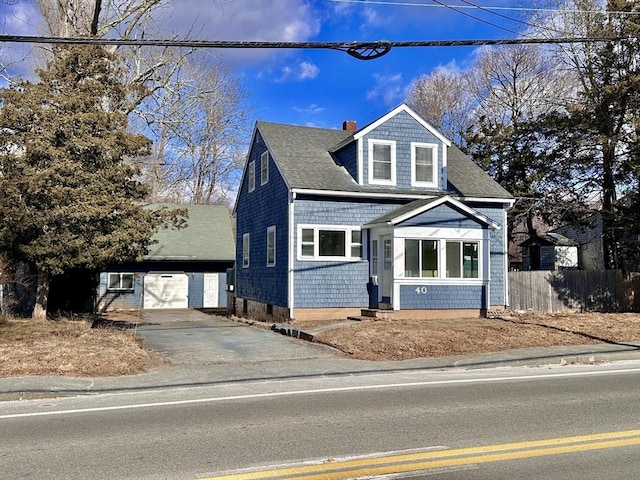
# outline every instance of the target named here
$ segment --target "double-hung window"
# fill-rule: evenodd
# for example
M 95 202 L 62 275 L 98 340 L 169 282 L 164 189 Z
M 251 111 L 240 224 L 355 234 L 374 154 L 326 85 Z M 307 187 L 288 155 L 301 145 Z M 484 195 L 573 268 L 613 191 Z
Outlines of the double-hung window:
M 300 225 L 298 231 L 299 244 L 298 255 L 300 259 L 352 260 L 360 260 L 362 256 L 362 233 L 359 227 L 327 226 L 312 226 Z
M 249 232 L 242 235 L 242 264 L 243 268 L 248 268 L 250 264 L 250 236 Z
M 255 189 L 256 172 L 255 171 L 255 161 L 251 161 L 248 165 L 248 191 L 252 193 Z
M 437 144 L 415 143 L 411 143 L 412 167 L 412 185 L 417 186 L 437 187 Z
M 276 262 L 276 226 L 271 226 L 267 228 L 267 240 L 266 244 L 267 260 L 267 267 L 275 266 Z
M 134 273 L 108 273 L 108 280 L 107 291 L 117 291 L 121 292 L 126 291 L 130 291 L 130 292 L 134 290 Z
M 266 150 L 261 156 L 260 163 L 261 185 L 263 185 L 267 183 L 269 179 L 269 154 Z
M 391 141 L 370 139 L 368 145 L 368 158 L 369 184 L 395 185 L 396 181 L 396 141 Z

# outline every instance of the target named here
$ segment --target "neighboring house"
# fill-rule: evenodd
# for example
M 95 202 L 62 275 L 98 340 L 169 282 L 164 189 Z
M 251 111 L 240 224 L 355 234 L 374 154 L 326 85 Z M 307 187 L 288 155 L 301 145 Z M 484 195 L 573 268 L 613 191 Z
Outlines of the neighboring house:
M 555 232 L 549 232 L 528 239 L 521 244 L 522 250 L 522 270 L 548 270 L 577 269 L 579 266 L 578 255 L 579 257 L 579 243 Z
M 150 246 L 149 254 L 140 262 L 117 265 L 99 274 L 97 311 L 135 309 L 188 308 L 226 308 L 226 271 L 234 265 L 235 249 L 230 215 L 227 206 L 201 205 L 166 205 L 171 208 L 184 208 L 188 210 L 187 227 L 179 230 L 163 229 L 153 237 L 158 242 Z
M 602 216 L 598 211 L 588 218 L 586 224 L 580 226 L 568 225 L 552 230 L 551 233 L 555 233 L 572 240 L 578 245 L 578 268 L 585 270 L 604 270 L 604 258 L 602 238 L 603 226 Z
M 502 308 L 508 303 L 506 213 L 514 198 L 407 105 L 403 104 L 359 131 L 353 121 L 344 122 L 343 131 L 260 122 L 256 124 L 234 210 L 236 221 L 236 313 L 260 319 L 346 318 L 369 307 L 400 311 L 407 316 L 443 315 L 444 311 L 480 314 L 490 308 Z

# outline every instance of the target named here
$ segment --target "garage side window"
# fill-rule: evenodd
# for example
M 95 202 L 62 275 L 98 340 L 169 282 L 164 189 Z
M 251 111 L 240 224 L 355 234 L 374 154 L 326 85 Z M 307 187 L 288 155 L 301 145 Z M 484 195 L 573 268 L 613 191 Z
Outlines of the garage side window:
M 134 273 L 108 273 L 108 279 L 107 290 L 110 291 L 124 292 L 128 291 L 132 292 L 134 289 Z
M 248 268 L 250 260 L 250 237 L 249 233 L 244 233 L 242 239 L 242 264 L 243 268 Z

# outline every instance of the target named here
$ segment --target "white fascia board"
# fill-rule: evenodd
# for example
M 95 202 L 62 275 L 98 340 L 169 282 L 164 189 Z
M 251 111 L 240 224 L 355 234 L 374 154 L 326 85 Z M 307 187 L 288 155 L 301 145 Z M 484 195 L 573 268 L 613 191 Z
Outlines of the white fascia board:
M 507 198 L 479 197 L 456 197 L 458 200 L 463 201 L 483 203 L 500 203 L 504 204 L 508 207 L 513 206 L 517 199 L 510 198 L 512 199 Z
M 363 142 L 362 138 L 357 138 L 357 161 L 358 177 L 357 182 L 359 185 L 363 185 L 363 161 L 364 163 L 363 156 L 364 155 L 363 148 Z
M 429 131 L 447 146 L 451 146 L 452 142 L 441 134 L 440 132 L 422 118 L 406 104 L 402 103 L 397 107 L 359 131 L 354 135 L 354 139 L 359 139 L 367 134 L 399 113 L 403 111 L 407 113 L 411 116 L 426 129 Z
M 422 194 L 394 194 L 374 192 L 350 192 L 346 191 L 324 190 L 297 188 L 293 188 L 291 191 L 298 194 L 303 194 L 323 196 L 336 196 L 341 197 L 364 198 L 403 199 L 413 199 L 411 200 L 430 198 L 429 196 Z
M 247 172 L 247 167 L 248 163 L 257 133 L 258 129 L 257 122 L 255 123 L 250 143 L 250 148 L 247 152 L 245 158 L 241 179 L 239 185 L 239 189 L 234 202 L 234 206 L 231 214 L 235 217 L 236 215 L 236 211 L 241 189 Z
M 256 121 L 250 143 L 250 147 L 247 152 L 244 164 L 241 180 L 240 180 L 238 193 L 236 196 L 232 213 L 235 218 L 236 214 L 236 211 L 242 185 L 247 173 L 247 168 L 257 134 L 259 132 L 258 123 Z M 268 142 L 264 135 L 260 131 L 260 133 L 265 144 L 270 157 L 276 167 L 288 190 L 291 191 L 290 185 L 282 171 L 272 150 L 269 146 Z

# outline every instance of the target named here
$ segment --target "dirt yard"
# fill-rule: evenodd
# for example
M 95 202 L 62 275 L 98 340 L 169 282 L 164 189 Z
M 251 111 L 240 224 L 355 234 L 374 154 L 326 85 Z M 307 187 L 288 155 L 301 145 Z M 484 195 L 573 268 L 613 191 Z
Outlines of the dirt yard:
M 621 342 L 640 342 L 640 314 L 521 314 L 509 313 L 493 319 L 467 318 L 448 320 L 383 320 L 351 323 L 316 334 L 316 340 L 333 346 L 355 358 L 369 360 L 401 360 L 424 357 L 435 357 L 490 352 L 519 348 Z M 298 329 L 305 330 L 305 322 L 295 322 Z

